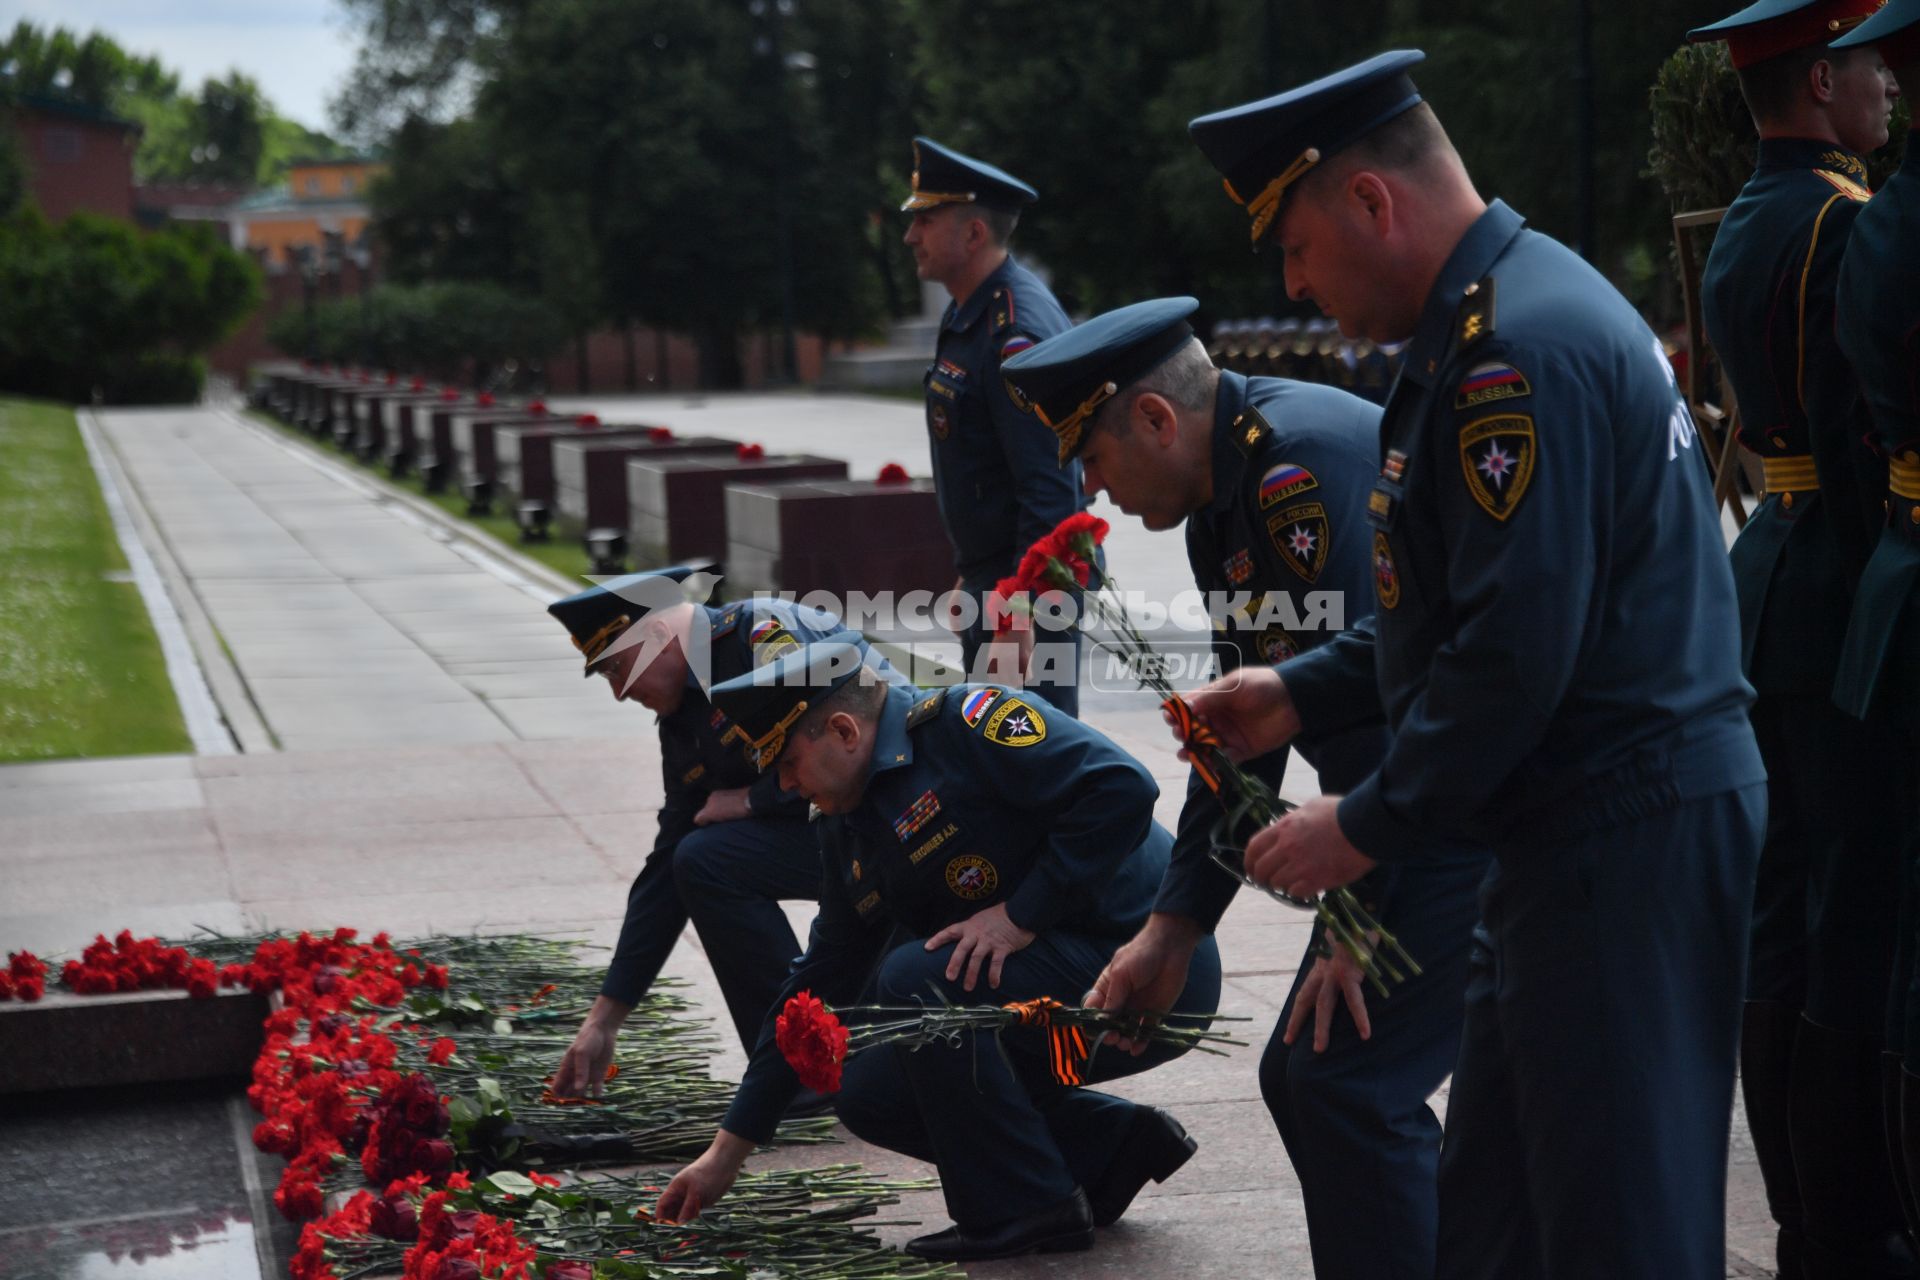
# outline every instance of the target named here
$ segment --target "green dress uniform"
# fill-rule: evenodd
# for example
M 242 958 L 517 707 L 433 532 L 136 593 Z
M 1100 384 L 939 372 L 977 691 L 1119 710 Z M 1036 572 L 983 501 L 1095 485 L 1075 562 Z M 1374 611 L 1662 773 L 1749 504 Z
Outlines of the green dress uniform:
M 1902 1194 L 1909 1230 L 1920 1229 L 1920 1059 L 1920 895 L 1920 675 L 1920 157 L 1920 133 L 1909 133 L 1901 166 L 1856 219 L 1839 280 L 1837 337 L 1858 378 L 1873 421 L 1872 447 L 1888 461 L 1889 481 L 1884 523 L 1857 590 L 1835 690 L 1836 701 L 1854 716 L 1890 716 L 1898 750 L 1896 794 L 1905 796 L 1902 918 L 1889 1001 L 1882 1095 L 1896 1185 Z M 1835 48 L 1873 44 L 1895 70 L 1920 66 L 1920 0 L 1895 0 L 1835 44 Z M 1903 91 L 1920 93 L 1920 84 L 1902 82 Z
M 1784 1275 L 1916 1275 L 1894 1203 L 1884 1154 L 1878 1065 L 1897 926 L 1900 836 L 1888 718 L 1855 719 L 1834 705 L 1833 692 L 1858 583 L 1883 516 L 1885 466 L 1859 443 L 1871 430 L 1854 372 L 1835 338 L 1840 267 L 1854 223 L 1869 197 L 1865 162 L 1830 139 L 1770 135 L 1759 140 L 1756 169 L 1718 228 L 1701 285 L 1704 321 L 1740 411 L 1742 445 L 1761 460 L 1765 496 L 1732 547 L 1731 561 L 1741 605 L 1743 667 L 1758 696 L 1750 715 L 1769 773 L 1769 823 L 1758 877 L 1741 1057 L 1742 1088 L 1771 1209 L 1780 1229 L 1779 1259 Z M 1726 40 L 1740 69 L 1822 43 L 1875 8 L 1875 0 L 1764 0 L 1689 36 L 1695 40 Z

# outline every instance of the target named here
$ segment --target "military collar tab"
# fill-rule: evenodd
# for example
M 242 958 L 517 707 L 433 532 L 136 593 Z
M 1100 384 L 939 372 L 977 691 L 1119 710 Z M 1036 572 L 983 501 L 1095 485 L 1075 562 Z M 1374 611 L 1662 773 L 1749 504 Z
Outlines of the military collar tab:
M 1837 174 L 1864 185 L 1868 180 L 1868 168 L 1863 158 L 1833 142 L 1819 139 L 1795 137 L 1772 137 L 1759 140 L 1756 168 L 1769 170 L 1818 169 Z
M 1447 261 L 1424 305 L 1422 316 L 1403 363 L 1402 375 L 1423 386 L 1431 386 L 1442 364 L 1465 335 L 1471 317 L 1483 311 L 1476 341 L 1482 341 L 1491 328 L 1493 298 L 1490 274 L 1495 263 L 1525 227 L 1525 220 L 1502 201 L 1495 199 L 1467 231 Z M 1484 308 L 1475 304 L 1484 295 Z
M 871 760 L 871 772 L 876 773 L 912 763 L 914 756 L 911 736 L 909 732 L 909 716 L 925 695 L 922 691 L 910 686 L 890 686 L 876 725 L 874 750 Z

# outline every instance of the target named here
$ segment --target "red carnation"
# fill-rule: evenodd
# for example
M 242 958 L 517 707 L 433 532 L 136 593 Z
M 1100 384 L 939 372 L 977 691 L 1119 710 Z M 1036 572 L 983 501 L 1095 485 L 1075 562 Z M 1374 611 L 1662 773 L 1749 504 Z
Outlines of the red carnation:
M 577 416 L 576 423 L 583 428 L 596 428 L 602 423 L 598 415 L 590 413 L 584 413 Z
M 9 954 L 8 974 L 17 981 L 24 978 L 45 978 L 48 969 L 42 960 L 29 951 L 23 950 Z
M 459 401 L 461 397 L 460 393 L 457 389 L 450 387 L 446 387 L 441 390 L 440 397 L 442 401 L 450 403 Z
M 545 415 L 549 411 L 545 401 L 538 399 L 528 402 L 527 409 L 529 413 L 536 415 Z
M 646 436 L 649 441 L 658 443 L 674 439 L 674 433 L 670 428 L 662 426 L 655 426 L 647 429 Z
M 24 1002 L 30 1003 L 39 1001 L 44 995 L 44 979 L 38 977 L 17 979 L 14 984 L 17 997 Z
M 292 1221 L 301 1221 L 319 1216 L 324 1204 L 324 1196 L 317 1182 L 303 1180 L 284 1184 L 275 1191 L 273 1196 L 276 1206 L 285 1217 Z
M 4 972 L 0 972 L 0 1001 L 8 1001 L 13 999 L 15 994 L 15 984 L 10 975 Z
M 481 407 L 490 407 L 495 403 L 493 395 L 489 392 L 482 391 L 476 397 L 476 404 Z
M 372 1205 L 369 1225 L 372 1232 L 387 1239 L 399 1241 L 412 1241 L 419 1237 L 418 1211 L 412 1201 L 406 1195 L 390 1196 L 376 1201 Z
M 799 1076 L 803 1085 L 820 1093 L 833 1093 L 839 1090 L 848 1041 L 848 1031 L 831 1010 L 806 990 L 788 1000 L 776 1022 L 776 1043 L 785 1058 Z
M 434 1042 L 427 1055 L 427 1060 L 430 1065 L 442 1065 L 451 1059 L 457 1051 L 457 1044 L 451 1038 L 441 1037 Z
M 764 447 L 757 443 L 737 445 L 736 454 L 739 461 L 746 462 L 756 462 L 764 459 L 766 455 Z
M 897 463 L 890 462 L 883 466 L 876 477 L 876 484 L 885 485 L 906 484 L 911 482 L 911 476 L 905 468 Z
M 988 600 L 989 618 L 994 625 L 996 635 L 1004 635 L 1025 629 L 1030 620 L 1032 607 L 1029 590 L 1017 575 L 1002 578 L 995 586 Z

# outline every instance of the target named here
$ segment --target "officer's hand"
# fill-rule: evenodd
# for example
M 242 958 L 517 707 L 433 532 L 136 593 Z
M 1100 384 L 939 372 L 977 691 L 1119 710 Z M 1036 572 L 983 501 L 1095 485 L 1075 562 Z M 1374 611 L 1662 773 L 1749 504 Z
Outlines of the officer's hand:
M 720 1129 L 707 1151 L 673 1177 L 656 1207 L 655 1218 L 668 1222 L 683 1222 L 698 1217 L 702 1211 L 718 1202 L 733 1185 L 746 1158 L 753 1148 L 753 1143 Z
M 696 826 L 703 826 L 750 817 L 748 802 L 748 788 L 740 787 L 713 791 L 693 819 Z
M 1337 797 L 1319 795 L 1255 834 L 1248 842 L 1243 863 L 1248 876 L 1255 883 L 1280 890 L 1297 898 L 1308 899 L 1359 879 L 1378 865 L 1348 842 L 1337 821 Z
M 963 989 L 972 992 L 985 962 L 990 987 L 998 988 L 1005 958 L 1030 944 L 1036 935 L 1012 922 L 1003 903 L 979 911 L 964 921 L 944 928 L 925 941 L 925 950 L 934 951 L 950 942 L 955 945 L 944 977 L 951 982 L 959 979 L 963 964 L 966 971 Z
M 1281 677 L 1270 667 L 1252 666 L 1233 671 L 1184 696 L 1196 715 L 1213 729 L 1230 758 L 1238 762 L 1256 758 L 1287 744 L 1301 731 L 1301 721 Z M 1189 754 L 1183 750 L 1180 758 L 1189 760 Z M 1173 727 L 1172 716 L 1165 717 Z
M 1030 670 L 1035 641 L 1033 628 L 1028 625 L 1017 625 L 1009 631 L 994 635 L 982 648 L 976 660 L 977 671 L 968 673 L 968 679 L 981 679 L 1015 688 L 1023 688 Z
M 1314 1017 L 1313 1051 L 1319 1054 L 1327 1049 L 1336 1012 L 1336 1000 L 1343 998 L 1362 1040 L 1370 1039 L 1371 1027 L 1364 996 L 1365 975 L 1350 951 L 1329 934 L 1327 940 L 1331 956 L 1316 956 L 1312 966 L 1296 993 L 1283 1036 L 1284 1043 L 1292 1045 L 1310 1010 Z
M 1153 1021 L 1170 1009 L 1186 986 L 1191 956 L 1204 935 L 1196 922 L 1184 917 L 1155 912 L 1137 936 L 1117 950 L 1082 1001 L 1086 1007 L 1121 1012 L 1139 1012 Z M 1125 1038 L 1108 1032 L 1102 1042 L 1122 1048 L 1136 1056 L 1144 1052 L 1149 1042 Z
M 577 1033 L 574 1040 L 563 1055 L 552 1084 L 553 1093 L 561 1098 L 601 1097 L 608 1068 L 614 1056 L 617 1025 L 609 1027 L 590 1016 Z

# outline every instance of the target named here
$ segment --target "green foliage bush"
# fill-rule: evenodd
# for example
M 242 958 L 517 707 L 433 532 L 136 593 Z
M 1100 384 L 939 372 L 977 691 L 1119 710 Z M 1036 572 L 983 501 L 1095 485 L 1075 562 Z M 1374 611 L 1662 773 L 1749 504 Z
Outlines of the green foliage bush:
M 268 340 L 285 354 L 336 363 L 349 362 L 454 376 L 471 364 L 485 368 L 511 360 L 540 361 L 564 344 L 568 331 L 563 318 L 546 302 L 496 285 L 473 282 L 447 282 L 417 285 L 382 285 L 361 296 L 315 298 L 310 306 L 289 307 L 268 324 Z
M 197 357 L 236 329 L 264 296 L 258 268 L 203 226 L 173 225 L 151 233 L 114 219 L 79 213 L 55 225 L 28 204 L 0 219 L 0 389 L 73 402 L 121 403 L 194 400 L 198 396 L 205 370 Z

